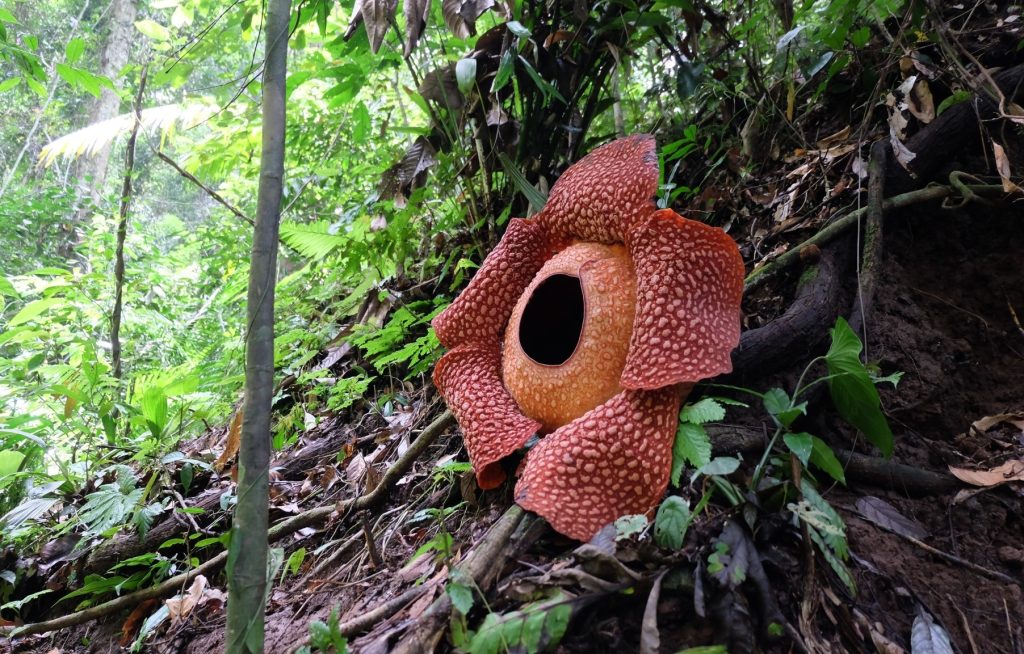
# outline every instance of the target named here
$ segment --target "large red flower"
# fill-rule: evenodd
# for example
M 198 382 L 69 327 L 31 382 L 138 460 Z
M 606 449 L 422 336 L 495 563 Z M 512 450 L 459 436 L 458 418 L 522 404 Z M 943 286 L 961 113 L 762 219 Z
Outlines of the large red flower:
M 686 219 L 669 210 L 656 210 L 653 200 L 659 181 L 654 138 L 640 134 L 606 144 L 570 167 L 556 183 L 543 210 L 533 219 L 512 219 L 503 238 L 464 291 L 433 323 L 438 339 L 449 349 L 436 366 L 433 379 L 459 422 L 480 487 L 487 489 L 500 485 L 506 476 L 501 460 L 523 447 L 535 433 L 544 436 L 528 453 L 514 493 L 518 504 L 543 516 L 562 534 L 586 541 L 603 526 L 626 514 L 649 513 L 663 496 L 668 483 L 679 404 L 696 381 L 731 370 L 730 352 L 738 344 L 744 269 L 736 244 L 722 230 Z

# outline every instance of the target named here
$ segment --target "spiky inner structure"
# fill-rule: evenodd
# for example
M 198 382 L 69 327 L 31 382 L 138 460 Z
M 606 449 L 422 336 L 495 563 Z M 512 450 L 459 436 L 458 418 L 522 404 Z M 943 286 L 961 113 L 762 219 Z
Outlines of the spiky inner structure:
M 525 415 L 540 422 L 544 433 L 553 431 L 603 403 L 621 391 L 619 380 L 627 359 L 636 298 L 636 283 L 631 259 L 623 246 L 580 243 L 569 247 L 547 261 L 521 296 L 513 311 L 505 336 L 502 368 L 505 385 Z M 576 280 L 582 295 L 582 320 L 576 321 L 576 299 L 571 284 L 550 284 L 566 278 Z M 564 352 L 567 356 L 561 362 L 549 357 Z

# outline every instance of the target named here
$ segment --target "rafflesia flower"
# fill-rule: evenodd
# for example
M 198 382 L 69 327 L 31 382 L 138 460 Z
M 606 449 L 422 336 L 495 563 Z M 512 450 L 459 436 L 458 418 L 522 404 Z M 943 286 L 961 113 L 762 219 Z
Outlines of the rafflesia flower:
M 518 504 L 545 517 L 558 532 L 583 541 L 623 514 L 649 514 L 667 490 L 679 405 L 696 381 L 731 370 L 730 352 L 738 344 L 744 267 L 735 242 L 721 230 L 682 217 L 670 210 L 657 210 L 653 201 L 658 185 L 658 164 L 653 137 L 639 134 L 604 145 L 569 168 L 554 185 L 545 208 L 532 219 L 512 219 L 503 238 L 462 293 L 432 324 L 441 343 L 449 349 L 434 369 L 434 381 L 458 420 L 481 489 L 497 488 L 507 476 L 501 462 L 538 433 L 542 438 L 528 453 L 514 492 Z

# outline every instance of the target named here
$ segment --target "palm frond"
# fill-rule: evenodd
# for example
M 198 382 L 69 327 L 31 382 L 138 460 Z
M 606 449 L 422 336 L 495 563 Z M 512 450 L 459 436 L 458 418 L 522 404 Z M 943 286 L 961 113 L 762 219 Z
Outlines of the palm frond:
M 67 159 L 93 155 L 108 145 L 121 135 L 130 132 L 133 124 L 133 117 L 131 113 L 126 113 L 110 119 L 94 123 L 53 140 L 42 148 L 37 165 L 48 168 L 61 156 Z M 179 127 L 187 129 L 204 121 L 216 112 L 216 106 L 200 103 L 172 104 L 144 109 L 141 113 L 141 129 L 146 132 L 159 132 L 161 144 Z

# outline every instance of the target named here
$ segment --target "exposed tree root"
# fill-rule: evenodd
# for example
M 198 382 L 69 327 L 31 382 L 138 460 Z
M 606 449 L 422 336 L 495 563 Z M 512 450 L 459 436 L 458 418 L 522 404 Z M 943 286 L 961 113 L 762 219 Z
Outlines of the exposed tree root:
M 909 496 L 931 496 L 952 492 L 963 484 L 951 476 L 888 460 L 839 449 L 835 449 L 835 454 L 843 465 L 847 479 L 851 482 L 902 492 Z M 708 425 L 707 430 L 711 438 L 713 454 L 717 456 L 742 452 L 762 451 L 767 442 L 766 434 L 753 428 L 742 426 Z
M 872 309 L 875 290 L 882 263 L 883 253 L 883 212 L 885 169 L 887 146 L 886 141 L 877 141 L 872 145 L 869 166 L 869 174 L 867 216 L 863 233 L 863 247 L 858 279 L 858 291 L 851 316 L 850 323 L 853 329 L 859 332 L 862 339 L 866 342 L 868 329 L 868 315 Z
M 830 249 L 823 251 L 815 269 L 807 272 L 798 287 L 796 297 L 784 314 L 761 327 L 743 332 L 740 343 L 732 355 L 733 371 L 728 378 L 744 379 L 753 376 L 760 377 L 784 367 L 794 360 L 794 352 L 810 350 L 825 338 L 827 327 L 834 322 L 841 309 L 839 303 L 841 284 L 840 257 Z
M 791 248 L 774 260 L 754 271 L 746 277 L 744 293 L 748 293 L 762 286 L 768 281 L 795 264 L 799 260 L 801 250 L 812 245 L 821 247 L 834 240 L 855 225 L 868 211 L 868 206 L 849 213 L 835 220 L 824 227 L 813 236 L 802 243 Z M 944 199 L 955 194 L 957 190 L 952 186 L 930 186 L 925 188 L 897 195 L 884 200 L 882 204 L 883 212 L 937 199 Z M 975 194 L 1003 194 L 1002 185 L 979 184 L 966 187 Z
M 356 511 L 376 508 L 385 501 L 397 481 L 405 475 L 419 456 L 455 421 L 450 411 L 446 411 L 428 425 L 403 455 L 390 467 L 374 490 L 359 497 L 312 509 L 294 516 L 289 519 L 270 528 L 267 539 L 272 543 L 305 527 L 317 525 L 335 513 L 343 515 Z M 47 632 L 85 623 L 136 605 L 145 600 L 162 597 L 181 591 L 198 575 L 211 572 L 226 562 L 228 552 L 224 551 L 189 571 L 172 577 L 157 585 L 125 595 L 96 606 L 46 621 L 28 624 L 12 629 L 0 629 L 0 636 L 22 636 Z

